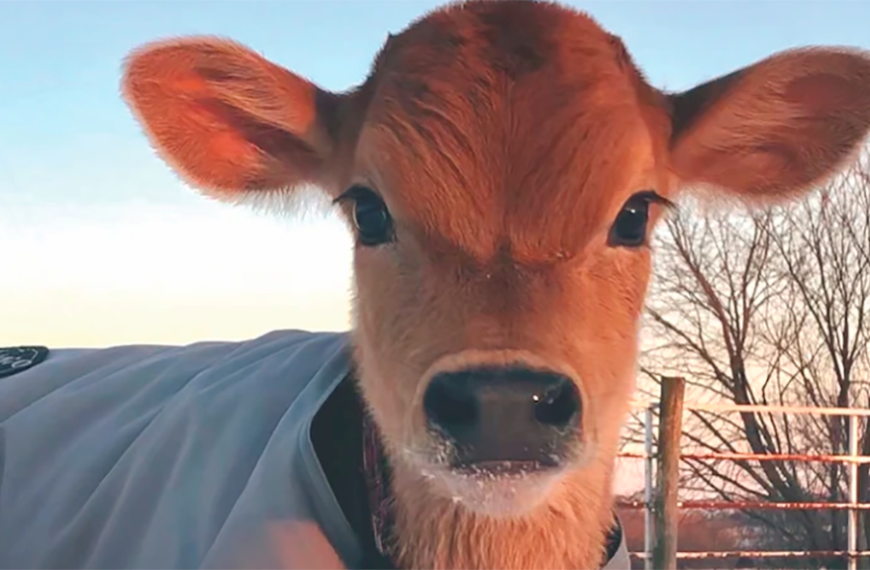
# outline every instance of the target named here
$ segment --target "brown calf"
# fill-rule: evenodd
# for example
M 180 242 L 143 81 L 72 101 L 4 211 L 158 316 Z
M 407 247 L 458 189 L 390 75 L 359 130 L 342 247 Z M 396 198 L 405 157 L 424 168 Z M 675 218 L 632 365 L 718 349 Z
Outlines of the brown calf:
M 854 50 L 821 48 L 787 51 L 682 93 L 665 93 L 647 84 L 620 40 L 582 13 L 548 2 L 476 0 L 435 10 L 386 42 L 365 82 L 347 93 L 330 93 L 230 40 L 206 37 L 176 39 L 143 46 L 128 57 L 122 91 L 160 155 L 195 188 L 232 202 L 316 186 L 332 197 L 354 229 L 356 288 L 354 338 L 359 385 L 385 443 L 392 469 L 397 538 L 395 560 L 409 568 L 593 568 L 600 562 L 605 533 L 612 520 L 611 478 L 619 433 L 635 383 L 638 325 L 650 271 L 649 235 L 654 224 L 682 188 L 705 186 L 715 193 L 756 203 L 796 196 L 820 183 L 851 158 L 870 128 L 870 56 Z

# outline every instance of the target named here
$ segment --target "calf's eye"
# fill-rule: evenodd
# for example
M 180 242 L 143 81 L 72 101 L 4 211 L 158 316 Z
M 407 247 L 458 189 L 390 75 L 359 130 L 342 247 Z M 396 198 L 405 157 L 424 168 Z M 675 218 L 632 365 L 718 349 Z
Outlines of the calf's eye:
M 353 222 L 361 245 L 372 247 L 393 241 L 395 236 L 392 218 L 382 198 L 372 190 L 364 186 L 355 185 L 342 194 L 336 201 L 353 200 Z
M 610 245 L 634 248 L 646 244 L 649 216 L 649 207 L 651 202 L 660 202 L 666 205 L 672 205 L 666 199 L 651 191 L 644 191 L 635 194 L 626 201 L 616 218 L 611 228 L 608 241 Z

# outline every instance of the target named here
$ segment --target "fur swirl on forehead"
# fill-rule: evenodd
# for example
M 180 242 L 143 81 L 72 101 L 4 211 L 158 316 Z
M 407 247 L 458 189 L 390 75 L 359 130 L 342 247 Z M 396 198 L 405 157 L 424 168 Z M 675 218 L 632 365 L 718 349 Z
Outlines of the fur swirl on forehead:
M 395 151 L 392 187 L 426 187 L 429 191 L 406 199 L 400 194 L 393 196 L 435 238 L 447 239 L 486 255 L 505 245 L 502 228 L 529 229 L 543 248 L 542 256 L 578 247 L 596 220 L 605 218 L 614 196 L 606 190 L 625 186 L 624 171 L 617 168 L 599 168 L 602 159 L 617 164 L 630 161 L 635 146 L 625 141 L 647 144 L 667 137 L 666 97 L 647 85 L 619 39 L 609 34 L 587 15 L 552 3 L 506 0 L 459 3 L 425 16 L 388 41 L 376 60 L 368 81 L 373 95 L 367 117 L 379 143 Z M 445 218 L 460 213 L 478 228 L 476 241 L 469 231 L 451 237 L 449 229 L 463 223 Z M 541 236 L 540 219 L 551 219 L 551 236 Z M 661 136 L 650 137 L 650 129 L 656 129 Z

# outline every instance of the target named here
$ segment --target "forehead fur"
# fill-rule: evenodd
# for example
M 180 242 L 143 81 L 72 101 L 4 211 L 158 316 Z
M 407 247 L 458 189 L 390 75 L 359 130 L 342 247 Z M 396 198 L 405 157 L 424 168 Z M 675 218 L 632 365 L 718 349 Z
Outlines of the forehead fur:
M 655 152 L 649 142 L 665 138 L 663 97 L 646 84 L 619 39 L 604 30 L 587 15 L 552 3 L 523 0 L 475 0 L 447 6 L 426 16 L 390 40 L 378 56 L 368 85 L 373 95 L 363 138 L 375 170 L 382 156 L 390 155 L 390 163 L 377 177 L 386 177 L 382 190 L 411 218 L 430 245 L 459 250 L 476 258 L 487 258 L 500 251 L 531 261 L 573 254 L 617 199 L 623 200 L 639 154 Z

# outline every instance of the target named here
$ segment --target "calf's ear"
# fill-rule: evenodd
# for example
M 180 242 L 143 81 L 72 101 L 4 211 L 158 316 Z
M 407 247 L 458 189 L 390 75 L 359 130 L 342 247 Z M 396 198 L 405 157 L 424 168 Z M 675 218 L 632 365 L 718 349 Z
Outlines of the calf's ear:
M 855 49 L 811 48 L 782 52 L 743 69 L 697 86 L 685 92 L 669 95 L 672 114 L 670 166 L 681 184 L 710 186 L 752 201 L 796 196 L 823 182 L 854 157 L 870 130 L 870 55 Z
M 190 37 L 148 44 L 132 52 L 125 62 L 121 93 L 160 156 L 184 179 L 195 187 L 218 198 L 237 200 L 246 194 L 291 189 L 309 184 L 321 186 L 327 181 L 337 147 L 336 126 L 342 96 L 329 93 L 243 46 L 228 40 L 210 37 Z

